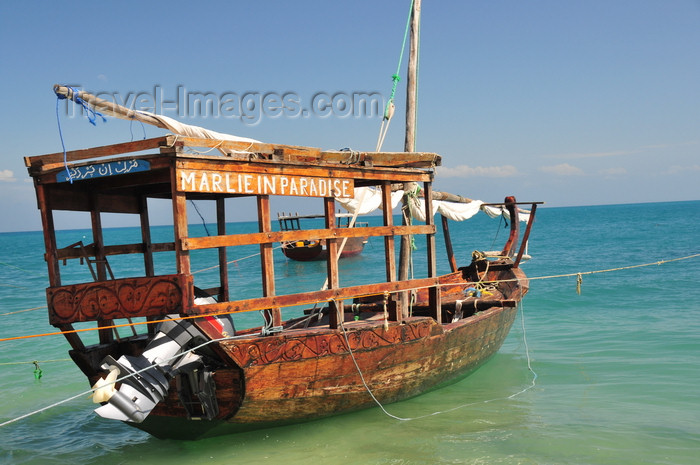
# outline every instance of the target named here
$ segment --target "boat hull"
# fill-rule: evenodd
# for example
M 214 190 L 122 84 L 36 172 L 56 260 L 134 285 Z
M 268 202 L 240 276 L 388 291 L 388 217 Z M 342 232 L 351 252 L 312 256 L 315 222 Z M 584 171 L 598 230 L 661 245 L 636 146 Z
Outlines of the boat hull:
M 217 394 L 221 411 L 216 420 L 195 422 L 184 420 L 176 408 L 177 396 L 172 396 L 142 423 L 133 425 L 158 437 L 191 439 L 302 422 L 376 406 L 369 391 L 383 404 L 403 400 L 459 380 L 473 372 L 499 350 L 508 334 L 517 313 L 516 307 L 496 307 L 448 325 L 439 325 L 431 317 L 414 317 L 403 323 L 376 321 L 346 322 L 346 330 L 312 329 L 287 332 L 283 335 L 221 342 L 219 350 L 228 356 L 235 368 L 217 373 Z
M 355 330 L 347 323 L 347 337 L 359 370 L 355 366 L 342 332 L 297 337 L 287 336 L 268 342 L 260 341 L 230 345 L 224 349 L 238 361 L 245 364 L 246 396 L 239 410 L 229 421 L 249 425 L 306 420 L 376 406 L 368 390 L 382 403 L 391 403 L 420 394 L 445 383 L 459 379 L 481 365 L 499 349 L 506 337 L 516 314 L 516 308 L 499 308 L 487 311 L 451 328 L 441 327 L 430 317 L 416 318 L 403 325 L 394 323 L 385 329 L 383 323 Z M 259 354 L 254 359 L 247 354 Z M 313 379 L 309 379 L 309 373 L 314 373 Z M 276 379 L 285 379 L 281 385 Z
M 322 245 L 320 241 L 300 241 L 296 242 L 282 243 L 282 251 L 287 258 L 298 261 L 315 261 L 326 260 L 328 256 L 327 249 Z M 368 239 L 367 237 L 353 237 L 347 239 L 339 258 L 344 258 L 354 256 L 361 254 Z

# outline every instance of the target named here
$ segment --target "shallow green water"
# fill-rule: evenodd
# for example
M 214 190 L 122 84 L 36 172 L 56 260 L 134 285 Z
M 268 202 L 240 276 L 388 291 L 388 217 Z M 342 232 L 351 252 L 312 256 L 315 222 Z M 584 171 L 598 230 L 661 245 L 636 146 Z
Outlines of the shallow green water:
M 352 464 L 696 464 L 700 437 L 700 258 L 658 265 L 583 276 L 582 295 L 576 295 L 576 277 L 533 279 L 521 312 L 502 350 L 473 375 L 453 385 L 385 408 L 394 416 L 419 419 L 403 421 L 389 417 L 378 408 L 303 424 L 190 442 L 157 440 L 133 428 L 96 417 L 87 395 L 0 429 L 0 463 L 147 464 L 198 463 L 224 464 L 315 463 Z M 700 252 L 700 201 L 656 204 L 540 209 L 529 249 L 534 258 L 523 266 L 531 278 L 615 268 L 686 256 Z M 0 423 L 88 390 L 87 382 L 72 362 L 66 361 L 68 346 L 60 336 L 0 343 Z M 0 233 L 0 338 L 53 331 L 46 321 L 46 309 L 6 314 L 44 305 L 46 282 L 41 233 Z M 498 227 L 498 245 L 507 235 L 497 221 L 483 217 L 453 227 L 452 234 L 461 263 L 473 249 L 489 250 Z M 291 277 L 296 288 L 310 290 L 321 286 L 325 274 L 322 265 L 290 263 L 277 251 L 276 272 L 280 278 Z M 359 283 L 373 278 L 372 273 L 383 273 L 381 243 L 369 244 L 362 256 L 344 261 L 342 266 L 355 274 Z M 244 278 L 242 261 L 231 269 L 232 282 L 254 296 L 258 285 Z M 85 231 L 61 231 L 60 244 L 78 241 Z M 42 380 L 34 380 L 32 360 L 41 360 Z M 533 370 L 538 374 L 533 388 L 526 354 L 525 336 Z M 114 239 L 135 233 L 133 229 L 109 230 Z M 84 272 L 69 266 L 61 269 L 66 279 Z M 196 279 L 206 287 L 214 277 L 203 273 Z M 111 264 L 128 275 L 128 264 Z M 156 228 L 155 235 L 169 236 L 166 228 Z M 247 228 L 250 224 L 231 224 L 230 228 Z M 169 265 L 165 256 L 160 266 L 164 271 Z M 246 324 L 260 323 L 254 314 Z

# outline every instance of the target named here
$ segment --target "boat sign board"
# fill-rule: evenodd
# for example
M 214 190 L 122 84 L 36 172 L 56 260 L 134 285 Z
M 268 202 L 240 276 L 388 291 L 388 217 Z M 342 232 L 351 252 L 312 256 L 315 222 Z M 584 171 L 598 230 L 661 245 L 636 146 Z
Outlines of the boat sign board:
M 234 173 L 223 171 L 201 170 L 178 170 L 178 190 L 184 192 L 219 193 L 261 195 L 277 195 L 294 196 L 350 198 L 354 197 L 354 180 L 345 178 L 317 177 L 280 174 L 250 173 Z
M 147 160 L 132 159 L 130 160 L 125 160 L 70 167 L 56 174 L 56 182 L 63 182 L 111 176 L 150 170 L 150 164 Z

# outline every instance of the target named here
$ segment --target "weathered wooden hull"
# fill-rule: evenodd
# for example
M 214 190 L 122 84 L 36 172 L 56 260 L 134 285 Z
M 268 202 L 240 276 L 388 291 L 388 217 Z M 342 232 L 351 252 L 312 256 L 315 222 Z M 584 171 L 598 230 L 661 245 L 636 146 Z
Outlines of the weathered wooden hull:
M 451 325 L 440 326 L 430 317 L 413 318 L 405 324 L 392 323 L 385 329 L 383 322 L 361 323 L 356 327 L 351 323 L 346 324 L 347 339 L 362 376 L 353 361 L 342 331 L 324 332 L 317 335 L 284 336 L 268 341 L 245 341 L 224 344 L 224 350 L 244 368 L 246 394 L 240 409 L 227 421 L 251 426 L 302 421 L 375 406 L 368 390 L 382 403 L 391 403 L 423 393 L 442 384 L 459 379 L 483 363 L 499 349 L 508 334 L 516 313 L 516 308 L 495 308 Z
M 230 368 L 216 372 L 217 397 L 221 411 L 215 420 L 194 422 L 186 420 L 177 396 L 171 388 L 171 396 L 152 413 L 144 423 L 133 425 L 156 436 L 195 439 L 200 436 L 223 434 L 307 421 L 376 406 L 369 391 L 383 404 L 403 400 L 456 381 L 470 374 L 499 350 L 508 334 L 517 313 L 517 306 L 495 306 L 453 323 L 440 324 L 430 317 L 410 317 L 403 323 L 389 322 L 379 319 L 345 322 L 344 329 L 312 328 L 286 331 L 279 335 L 263 337 L 256 336 L 220 342 L 217 352 L 229 362 Z M 518 269 L 516 275 L 523 280 L 518 284 L 513 283 L 508 296 L 518 300 L 527 292 L 526 279 Z

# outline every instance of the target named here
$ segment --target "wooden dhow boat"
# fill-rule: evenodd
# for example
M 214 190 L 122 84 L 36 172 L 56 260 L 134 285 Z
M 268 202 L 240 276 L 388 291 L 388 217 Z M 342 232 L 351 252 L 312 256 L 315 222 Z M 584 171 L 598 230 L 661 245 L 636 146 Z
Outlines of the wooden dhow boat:
M 69 87 L 55 86 L 56 94 L 82 105 L 90 116 L 96 112 L 155 125 L 176 134 L 151 139 L 24 158 L 35 187 L 43 228 L 49 284 L 46 291 L 49 321 L 63 333 L 71 347 L 69 354 L 93 387 L 97 414 L 140 428 L 157 437 L 188 439 L 305 421 L 403 400 L 465 377 L 499 350 L 516 316 L 518 304 L 528 290 L 528 279 L 519 267 L 538 205 L 533 203 L 521 238 L 518 201 L 508 196 L 502 204 L 483 205 L 433 192 L 434 169 L 442 160 L 437 154 L 414 152 L 408 124 L 406 152 L 349 152 L 263 143 L 182 124 L 165 116 L 131 110 Z M 455 212 L 455 200 L 463 205 L 503 210 L 510 218 L 510 234 L 499 257 L 475 253 L 471 262 L 459 268 L 453 252 L 446 215 L 463 218 L 474 213 Z M 275 272 L 273 244 L 301 240 L 319 240 L 324 242 L 327 283 L 320 290 L 300 291 L 297 277 Z M 348 286 L 338 263 L 342 241 L 369 236 L 383 244 L 384 269 L 376 282 Z M 315 230 L 273 231 L 270 202 L 276 195 L 315 198 L 323 212 L 323 227 Z M 358 190 L 370 190 L 382 206 L 382 225 L 359 228 L 339 228 L 335 204 L 354 199 Z M 53 218 L 62 212 L 86 212 L 90 218 L 92 243 L 58 244 Z M 102 226 L 103 215 L 111 213 L 134 215 L 140 225 L 140 239 L 122 244 L 107 243 Z M 201 236 L 188 223 L 188 201 L 211 203 L 216 213 L 216 234 Z M 228 255 L 233 251 L 253 247 L 259 251 L 259 266 L 245 269 L 258 275 L 243 282 L 230 278 Z M 172 240 L 153 241 L 150 208 L 165 201 L 172 211 Z M 233 233 L 227 231 L 227 211 L 241 211 L 253 198 L 258 223 L 255 232 Z M 408 278 L 405 246 L 410 236 L 423 241 L 426 266 Z M 450 273 L 438 275 L 435 212 L 440 211 Z M 422 220 L 417 224 L 395 223 L 392 199 L 399 184 L 405 190 L 404 209 Z M 79 260 L 90 268 L 89 281 L 61 272 L 61 263 Z M 216 286 L 202 281 L 193 264 L 206 259 L 214 262 Z M 261 312 L 263 323 L 245 330 L 233 324 L 247 312 Z M 415 91 L 415 52 L 413 35 L 409 63 L 409 107 Z M 247 287 L 257 281 L 259 293 L 251 298 Z M 395 257 L 400 238 L 400 260 Z M 287 278 L 292 286 L 280 285 Z
M 50 324 L 61 329 L 71 346 L 70 356 L 94 386 L 98 415 L 124 421 L 158 437 L 195 438 L 208 434 L 274 426 L 332 415 L 405 399 L 459 379 L 481 365 L 500 348 L 515 318 L 517 305 L 528 290 L 528 281 L 520 266 L 518 203 L 509 196 L 502 205 L 510 214 L 510 233 L 500 258 L 475 257 L 471 263 L 459 268 L 451 251 L 447 221 L 443 222 L 451 273 L 441 276 L 437 274 L 436 226 L 433 221 L 432 182 L 439 155 L 423 153 L 363 153 L 350 164 L 343 153 L 300 147 L 169 136 L 67 152 L 68 170 L 62 153 L 25 158 L 34 182 L 43 225 L 50 286 L 46 291 Z M 384 208 L 381 227 L 338 228 L 335 197 L 351 197 L 355 187 L 372 186 L 389 205 L 392 184 L 416 182 L 422 186 L 426 224 L 396 225 L 391 208 Z M 272 244 L 297 239 L 301 236 L 325 241 L 328 289 L 290 294 L 277 293 Z M 290 193 L 283 185 L 316 185 L 316 196 L 299 189 L 300 196 L 315 197 L 324 208 L 324 228 L 311 231 L 273 231 L 269 198 Z M 361 235 L 381 241 L 386 265 L 381 282 L 346 287 L 338 265 L 338 246 L 341 240 Z M 227 256 L 229 249 L 253 244 L 260 250 L 260 297 L 242 299 L 229 278 Z M 428 259 L 424 277 L 403 280 L 397 277 L 396 238 L 406 235 L 421 236 Z M 57 211 L 89 212 L 92 225 L 92 244 L 57 245 L 53 217 Z M 105 245 L 101 222 L 103 213 L 131 214 L 140 219 L 141 240 L 135 243 Z M 242 234 L 225 232 L 227 205 L 252 197 L 257 204 L 258 232 Z M 187 222 L 189 199 L 215 204 L 218 228 L 215 236 L 193 237 Z M 153 243 L 148 210 L 151 199 L 168 199 L 173 211 L 173 241 Z M 200 290 L 192 269 L 191 256 L 203 250 L 211 250 L 219 270 L 219 286 Z M 85 259 L 93 271 L 93 282 L 64 283 L 60 262 Z M 129 256 L 143 265 L 139 276 L 120 277 L 109 261 L 118 256 Z M 236 330 L 234 323 L 239 312 L 262 311 L 266 322 L 257 328 Z M 282 310 L 291 305 L 321 305 L 313 314 L 284 319 Z M 230 156 L 188 154 L 182 149 L 195 146 L 231 149 Z M 100 340 L 88 345 L 74 328 L 95 323 Z M 118 325 L 131 325 L 135 333 L 124 337 L 113 328 Z M 521 243 L 527 240 L 536 207 L 534 203 Z M 174 272 L 162 273 L 156 264 L 168 259 Z M 488 292 L 472 292 L 489 286 Z
M 323 241 L 317 238 L 286 241 L 281 243 L 281 251 L 287 258 L 298 261 L 316 261 L 328 259 L 328 249 Z M 301 228 L 302 221 L 324 219 L 325 215 L 306 215 L 278 213 L 278 221 L 281 231 L 300 231 L 307 228 Z M 368 241 L 368 237 L 364 236 L 346 238 L 341 242 L 338 254 L 339 258 L 351 257 L 361 254 Z M 348 213 L 336 213 L 336 222 L 339 227 L 363 227 L 368 226 L 368 222 L 356 222 L 356 215 Z

